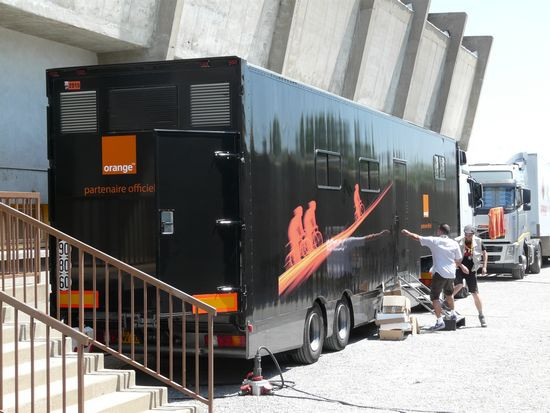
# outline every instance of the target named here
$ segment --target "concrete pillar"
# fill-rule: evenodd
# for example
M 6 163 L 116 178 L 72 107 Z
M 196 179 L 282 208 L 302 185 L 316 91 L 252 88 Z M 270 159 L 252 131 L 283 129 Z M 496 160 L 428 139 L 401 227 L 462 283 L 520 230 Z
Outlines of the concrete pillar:
M 150 61 L 174 59 L 174 36 L 177 36 L 180 22 L 183 0 L 164 0 L 159 2 L 157 20 L 151 37 L 151 41 L 149 47 L 141 49 L 126 51 L 103 53 L 98 54 L 98 64 L 122 63 L 142 61 Z
M 449 32 L 450 41 L 447 50 L 443 75 L 431 124 L 431 129 L 436 132 L 441 132 L 442 125 L 455 67 L 459 50 L 461 46 L 467 17 L 466 13 L 437 13 L 428 15 L 428 20 L 435 26 L 441 30 Z
M 344 80 L 342 91 L 342 96 L 352 100 L 355 98 L 355 93 L 357 86 L 358 79 L 363 60 L 363 55 L 365 51 L 365 45 L 373 10 L 375 0 L 361 0 L 358 9 L 357 16 L 351 47 L 349 59 L 346 70 Z
M 288 42 L 292 22 L 296 3 L 296 0 L 281 0 L 278 11 L 273 34 L 271 44 L 267 67 L 268 69 L 281 74 L 284 63 Z
M 466 114 L 464 121 L 462 132 L 459 143 L 462 150 L 467 150 L 476 113 L 489 56 L 493 40 L 493 36 L 467 36 L 463 38 L 463 45 L 470 51 L 477 53 L 477 62 Z
M 400 118 L 403 118 L 409 93 L 421 39 L 427 17 L 430 4 L 430 0 L 411 0 L 414 13 L 409 34 L 404 60 L 402 65 L 394 103 L 392 114 Z

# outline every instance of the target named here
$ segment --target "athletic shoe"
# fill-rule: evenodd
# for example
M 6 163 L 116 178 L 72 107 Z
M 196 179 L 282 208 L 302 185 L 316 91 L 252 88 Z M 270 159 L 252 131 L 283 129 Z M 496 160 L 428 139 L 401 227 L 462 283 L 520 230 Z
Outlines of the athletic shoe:
M 450 319 L 454 321 L 458 320 L 456 319 L 458 318 L 456 313 L 454 313 L 450 315 Z
M 437 320 L 436 324 L 431 328 L 431 330 L 436 331 L 441 330 L 445 328 L 445 324 L 444 321 Z
M 487 327 L 486 321 L 484 315 L 479 315 L 479 319 L 480 321 L 481 327 Z

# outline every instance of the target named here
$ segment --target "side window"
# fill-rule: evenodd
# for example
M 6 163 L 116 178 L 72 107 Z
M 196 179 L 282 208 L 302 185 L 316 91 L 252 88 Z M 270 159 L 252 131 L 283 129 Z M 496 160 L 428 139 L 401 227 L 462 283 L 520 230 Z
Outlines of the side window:
M 433 160 L 433 162 L 434 176 L 436 180 L 445 180 L 446 178 L 446 160 L 444 156 L 436 155 L 434 155 Z
M 316 150 L 315 155 L 316 184 L 319 189 L 328 189 L 337 190 L 341 189 L 342 175 L 341 153 L 322 150 Z
M 359 160 L 359 169 L 360 177 L 359 182 L 360 188 L 362 192 L 380 192 L 379 166 L 379 162 L 375 160 L 361 157 Z

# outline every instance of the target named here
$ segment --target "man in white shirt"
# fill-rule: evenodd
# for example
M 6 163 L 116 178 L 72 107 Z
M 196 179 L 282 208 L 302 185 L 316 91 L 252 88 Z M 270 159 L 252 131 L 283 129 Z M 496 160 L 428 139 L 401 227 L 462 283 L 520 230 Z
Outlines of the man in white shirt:
M 456 314 L 454 310 L 454 300 L 453 293 L 456 268 L 460 268 L 467 275 L 469 271 L 468 268 L 462 264 L 462 254 L 458 243 L 454 240 L 449 238 L 450 228 L 448 224 L 441 224 L 438 229 L 437 237 L 430 236 L 424 237 L 404 229 L 402 231 L 403 234 L 418 241 L 424 246 L 428 247 L 431 251 L 433 260 L 431 289 L 430 296 L 437 320 L 432 330 L 442 330 L 445 326 L 442 314 L 441 304 L 439 300 L 442 291 L 444 294 L 448 305 L 451 310 L 451 318 L 456 319 Z

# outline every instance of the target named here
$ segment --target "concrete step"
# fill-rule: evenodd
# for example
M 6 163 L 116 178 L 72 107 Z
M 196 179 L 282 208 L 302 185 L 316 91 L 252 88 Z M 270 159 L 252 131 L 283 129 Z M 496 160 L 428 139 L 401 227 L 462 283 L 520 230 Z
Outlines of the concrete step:
M 17 382 L 19 391 L 30 389 L 31 383 L 31 362 L 26 363 L 20 363 L 18 369 Z M 103 369 L 103 354 L 97 353 L 88 353 L 84 355 L 84 365 L 85 373 L 91 373 Z M 47 382 L 47 359 L 41 359 L 34 362 L 34 387 L 45 385 Z M 61 356 L 49 357 L 50 369 L 50 382 L 54 382 L 62 379 L 63 369 L 63 362 Z M 15 368 L 13 365 L 3 369 L 3 389 L 4 393 L 10 393 L 15 391 Z M 77 380 L 77 359 L 76 354 L 72 353 L 66 356 L 66 368 L 65 372 L 67 380 Z
M 102 370 L 84 375 L 84 400 L 87 401 L 120 391 L 127 390 L 135 386 L 135 371 L 131 370 L 118 371 L 110 370 Z M 52 410 L 62 409 L 63 398 L 62 397 L 63 383 L 61 379 L 50 383 L 50 405 Z M 76 378 L 66 379 L 66 400 L 67 406 L 76 405 L 78 400 L 78 382 Z M 47 400 L 46 395 L 47 390 L 46 385 L 34 386 L 35 399 L 34 404 L 35 411 L 46 411 L 46 406 Z M 19 391 L 19 411 L 30 411 L 31 403 L 31 389 Z M 142 411 L 157 405 L 151 403 L 152 397 L 147 398 L 141 398 L 138 402 L 134 401 L 135 409 L 127 411 Z M 14 408 L 15 402 L 14 392 L 9 394 L 4 394 L 4 410 L 8 412 Z M 161 394 L 156 394 L 154 401 L 161 400 Z M 161 389 L 155 389 L 155 393 L 162 393 Z M 102 405 L 103 409 L 109 405 Z M 118 399 L 114 395 L 113 400 Z
M 184 405 L 174 406 L 169 404 L 160 407 L 142 412 L 140 413 L 160 413 L 164 412 L 177 413 L 201 413 L 207 411 L 207 407 L 202 408 L 195 406 L 182 406 Z
M 26 286 L 22 284 L 15 287 L 15 297 L 19 300 L 34 308 L 36 308 L 44 312 L 49 304 L 50 294 L 50 284 L 42 282 L 36 285 L 36 292 L 34 283 L 27 282 Z M 5 315 L 4 316 L 4 321 L 13 321 L 14 308 L 4 303 L 3 306 Z M 11 296 L 14 296 L 13 291 L 14 291 L 11 282 L 6 282 L 3 292 Z M 35 304 L 35 295 L 37 299 Z M 1 285 L 0 286 L 0 290 L 2 290 Z
M 87 413 L 115 413 L 126 412 L 130 413 L 139 412 L 163 412 L 162 407 L 158 404 L 161 397 L 160 392 L 166 393 L 166 389 L 161 387 L 148 387 L 136 386 L 131 388 L 113 393 L 94 398 L 85 402 L 85 407 L 84 411 Z M 76 404 L 67 408 L 67 413 L 76 413 L 78 410 Z M 167 410 L 174 412 L 196 412 L 193 410 Z M 53 413 L 61 413 L 63 410 L 58 410 Z
M 4 369 L 12 366 L 15 362 L 15 342 L 4 344 L 2 350 L 2 358 Z M 18 349 L 18 363 L 20 364 L 30 362 L 31 356 L 31 343 L 28 341 L 21 341 L 17 343 Z M 34 343 L 34 354 L 35 360 L 45 359 L 46 355 L 46 341 L 43 339 L 37 339 Z M 50 354 L 47 356 L 56 356 L 61 354 L 61 344 L 62 340 L 56 338 L 50 340 Z M 65 343 L 65 348 L 67 353 L 71 353 L 71 340 L 68 338 Z

